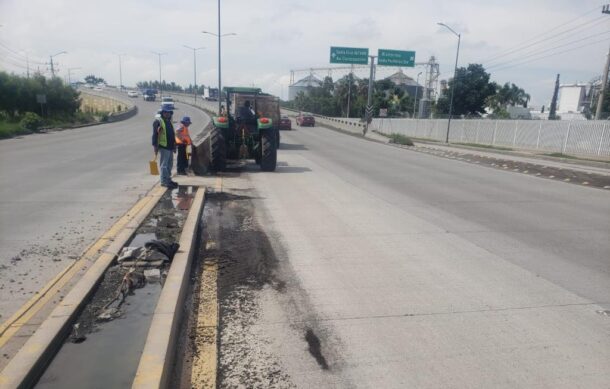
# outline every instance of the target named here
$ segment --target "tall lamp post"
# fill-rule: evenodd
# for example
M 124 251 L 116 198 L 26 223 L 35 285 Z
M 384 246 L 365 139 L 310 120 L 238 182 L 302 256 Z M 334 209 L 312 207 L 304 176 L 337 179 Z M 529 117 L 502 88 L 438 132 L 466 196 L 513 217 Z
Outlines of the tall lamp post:
M 162 86 L 161 79 L 162 81 L 161 66 L 161 57 L 162 55 L 166 55 L 168 53 L 163 53 L 155 52 L 153 51 L 152 53 L 158 56 L 159 68 L 159 97 L 162 98 Z
M 206 47 L 202 47 L 194 48 L 187 45 L 183 45 L 185 48 L 193 50 L 194 70 L 194 102 L 196 106 L 197 96 L 197 85 L 196 76 L 197 72 L 196 67 L 196 51 L 199 50 L 203 49 Z
M 419 78 L 422 73 L 423 72 L 419 72 L 417 75 L 416 87 L 416 91 L 414 100 L 413 111 L 413 118 L 415 118 L 415 113 L 417 100 L 418 96 L 419 88 Z
M 122 91 L 123 86 L 122 77 L 122 56 L 125 54 L 119 53 L 114 53 L 118 56 L 119 64 L 119 85 L 118 90 L 121 91 Z
M 80 67 L 72 67 L 74 68 L 69 68 L 67 69 L 68 75 L 68 85 L 72 86 L 71 85 L 71 72 L 74 70 L 78 70 L 82 68 Z
M 50 64 L 52 76 L 54 79 L 55 75 L 55 71 L 54 67 L 53 58 L 59 55 L 63 54 L 67 54 L 67 52 L 66 51 L 62 51 L 50 56 Z
M 453 106 L 454 92 L 456 88 L 457 84 L 457 68 L 461 38 L 461 35 L 456 32 L 450 27 L 443 23 L 437 23 L 437 24 L 446 28 L 452 32 L 452 33 L 458 37 L 458 42 L 457 46 L 456 59 L 454 69 L 453 85 L 451 93 L 450 102 L 449 116 L 447 129 L 446 136 L 446 143 L 449 143 L 449 137 L 451 118 L 452 118 Z
M 218 32 L 217 34 L 210 32 L 206 31 L 202 31 L 202 33 L 207 34 L 218 37 L 218 94 L 219 92 L 218 100 L 219 104 L 218 105 L 218 111 L 220 116 L 222 104 L 221 94 L 222 90 L 221 79 L 221 38 L 226 36 L 237 35 L 236 33 L 231 33 L 221 34 L 221 19 L 220 14 L 221 16 L 220 0 L 218 0 Z

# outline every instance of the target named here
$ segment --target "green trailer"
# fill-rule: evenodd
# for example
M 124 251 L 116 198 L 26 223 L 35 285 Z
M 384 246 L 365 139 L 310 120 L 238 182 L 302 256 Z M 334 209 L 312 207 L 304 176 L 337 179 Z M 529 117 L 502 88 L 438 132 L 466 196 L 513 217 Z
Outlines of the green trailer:
M 253 159 L 263 171 L 275 171 L 277 162 L 277 150 L 279 146 L 279 136 L 280 110 L 278 98 L 261 92 L 260 88 L 236 87 L 226 87 L 222 89 L 225 97 L 225 108 L 223 114 L 212 118 L 213 124 L 209 140 L 209 154 L 210 170 L 217 172 L 225 170 L 228 160 Z M 250 113 L 244 111 L 247 101 L 252 109 Z

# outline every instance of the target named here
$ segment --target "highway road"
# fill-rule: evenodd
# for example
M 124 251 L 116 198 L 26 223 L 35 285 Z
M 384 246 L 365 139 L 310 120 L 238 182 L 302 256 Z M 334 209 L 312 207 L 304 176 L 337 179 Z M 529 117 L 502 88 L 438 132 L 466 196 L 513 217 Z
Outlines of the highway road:
M 148 175 L 148 162 L 152 156 L 151 137 L 153 116 L 159 106 L 159 102 L 145 102 L 140 98 L 132 100 L 139 106 L 139 112 L 135 117 L 121 122 L 28 136 L 0 141 L 0 322 L 5 320 L 49 280 L 71 263 L 94 241 L 136 202 L 140 196 L 147 192 L 159 178 Z M 183 104 L 177 104 L 174 120 L 185 114 L 192 116 L 194 130 L 201 130 L 209 118 L 199 110 Z
M 220 387 L 298 387 L 427 388 L 607 388 L 610 380 L 610 315 L 610 263 L 610 192 L 496 169 L 397 148 L 349 136 L 319 127 L 283 132 L 277 173 L 261 173 L 253 166 L 226 174 L 221 184 L 225 195 L 210 199 L 222 204 L 216 218 L 210 212 L 210 225 L 226 226 L 219 238 L 220 357 L 219 368 Z

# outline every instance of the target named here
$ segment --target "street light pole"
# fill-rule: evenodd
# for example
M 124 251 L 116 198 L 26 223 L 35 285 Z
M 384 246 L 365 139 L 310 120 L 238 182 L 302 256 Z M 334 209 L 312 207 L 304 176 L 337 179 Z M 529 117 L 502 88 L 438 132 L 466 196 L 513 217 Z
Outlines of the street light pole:
M 186 48 L 193 50 L 194 70 L 194 102 L 196 106 L 197 96 L 197 89 L 196 72 L 197 74 L 196 67 L 196 51 L 202 49 L 206 48 L 202 47 L 194 48 L 187 45 L 182 45 Z
M 231 33 L 221 34 L 221 30 L 220 7 L 220 0 L 218 0 L 218 34 L 206 31 L 202 31 L 202 33 L 207 34 L 218 37 L 218 95 L 219 93 L 218 100 L 218 113 L 220 116 L 221 110 L 222 98 L 221 91 L 222 93 L 221 74 L 221 38 L 226 36 L 237 35 L 236 33 Z
M 56 56 L 63 54 L 67 54 L 67 52 L 65 51 L 61 51 L 63 52 L 60 52 L 50 56 L 50 64 L 52 76 L 53 79 L 55 77 L 55 73 L 53 59 Z
M 119 84 L 119 91 L 122 91 L 123 84 L 122 79 L 122 54 L 117 54 L 119 59 L 119 79 L 120 77 Z
M 417 100 L 418 96 L 419 86 L 419 78 L 422 73 L 423 72 L 419 72 L 417 75 L 416 87 L 416 91 L 414 100 L 413 111 L 413 118 L 415 118 L 415 113 Z
M 68 70 L 68 84 L 71 85 L 71 71 L 76 70 L 82 69 L 79 67 L 72 67 L 74 68 L 70 68 L 66 69 Z
M 168 53 L 164 53 L 154 52 L 153 50 L 153 54 L 155 54 L 158 56 L 159 68 L 159 97 L 162 98 L 162 84 L 161 79 L 162 81 L 161 66 L 161 57 L 162 55 L 166 55 Z
M 458 41 L 457 48 L 454 70 L 453 84 L 451 93 L 450 102 L 449 116 L 447 129 L 446 136 L 446 142 L 444 143 L 449 143 L 449 139 L 450 127 L 453 110 L 453 106 L 454 92 L 456 88 L 457 84 L 457 68 L 461 38 L 461 34 L 456 33 L 452 28 L 443 23 L 436 23 L 439 25 L 449 29 L 452 33 L 458 37 Z

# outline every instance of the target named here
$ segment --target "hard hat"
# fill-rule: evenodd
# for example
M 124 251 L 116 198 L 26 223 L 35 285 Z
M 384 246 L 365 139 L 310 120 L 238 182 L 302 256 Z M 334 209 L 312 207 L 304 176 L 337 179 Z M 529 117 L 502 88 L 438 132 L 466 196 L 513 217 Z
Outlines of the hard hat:
M 181 123 L 187 124 L 191 124 L 192 123 L 190 117 L 188 116 L 184 116 L 181 121 Z

